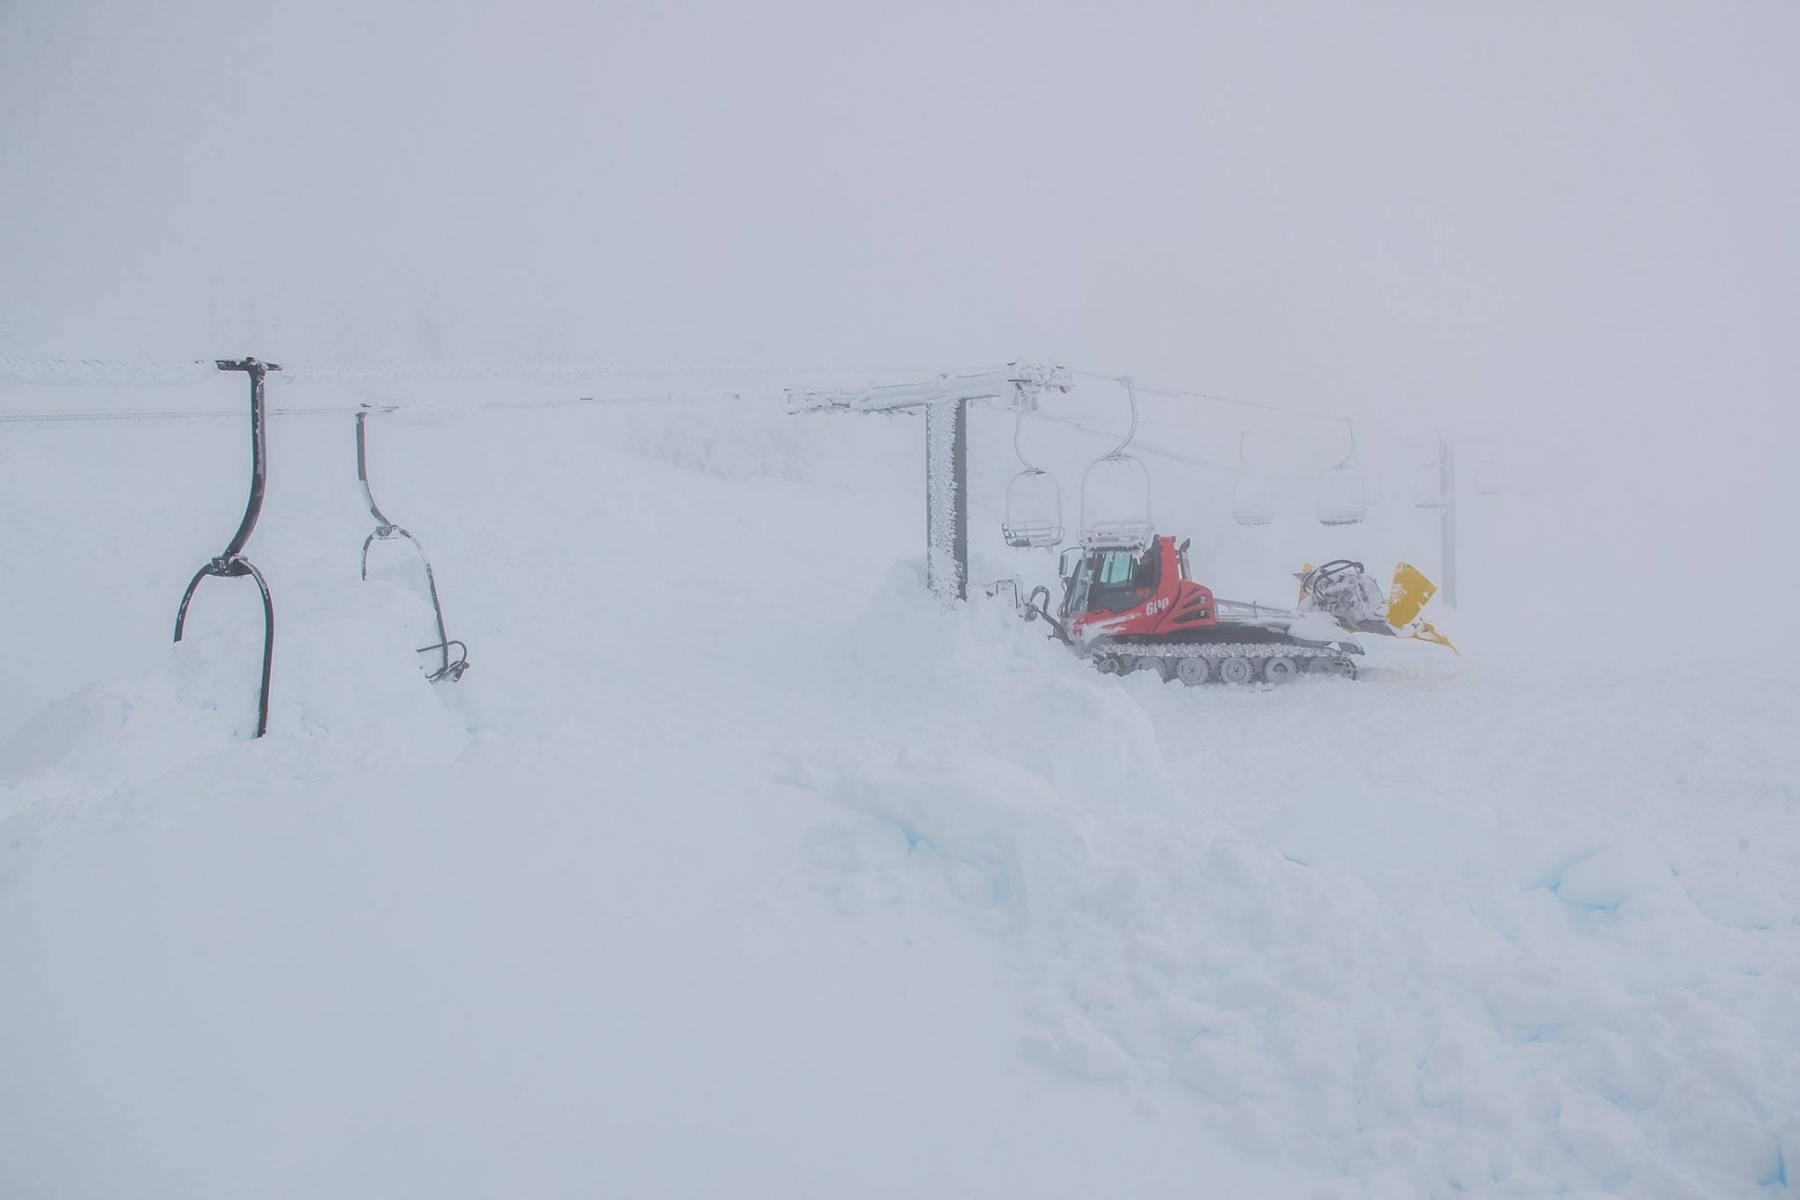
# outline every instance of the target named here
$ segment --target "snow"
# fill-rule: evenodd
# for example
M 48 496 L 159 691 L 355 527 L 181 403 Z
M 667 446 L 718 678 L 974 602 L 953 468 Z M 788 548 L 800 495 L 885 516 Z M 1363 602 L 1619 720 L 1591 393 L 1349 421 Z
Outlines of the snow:
M 1800 1186 L 1800 642 L 1794 639 L 1800 176 L 1799 6 L 1466 5 L 716 4 L 3 0 L 0 37 L 0 1199 L 434 1196 L 1791 1198 Z M 970 603 L 925 594 L 951 531 L 928 529 L 924 414 L 787 413 L 787 399 L 886 395 L 1011 364 L 1059 367 L 1017 444 L 1053 485 L 1065 525 L 1155 518 L 1219 595 L 1291 608 L 1300 565 L 1350 557 L 1382 583 L 1405 560 L 1446 586 L 1424 615 L 1460 649 L 1368 636 L 1357 679 L 1198 690 L 1093 672 L 986 586 L 1054 584 L 1056 553 L 1009 551 L 998 534 L 1019 424 L 978 403 L 968 416 Z M 214 360 L 272 360 L 269 505 L 246 553 L 272 584 L 277 624 L 269 737 L 252 739 L 263 616 L 248 580 L 206 578 L 176 647 L 175 601 L 236 527 L 246 498 L 245 383 Z M 351 411 L 368 405 L 373 495 L 431 554 L 448 627 L 474 664 L 454 687 L 425 683 L 433 621 L 412 547 L 378 542 L 365 583 Z M 1458 464 L 1456 586 L 1418 480 L 1441 456 Z M 1329 480 L 1369 502 L 1361 524 L 1318 523 Z M 1230 517 L 1244 481 L 1267 483 L 1265 524 Z
M 1764 1197 L 1791 1193 L 1800 1142 L 1800 690 L 1787 670 L 1744 669 L 1727 649 L 1644 660 L 1621 628 L 1587 624 L 1584 642 L 1492 582 L 1555 571 L 1564 514 L 1520 495 L 1470 498 L 1463 610 L 1427 612 L 1466 652 L 1370 637 L 1363 680 L 1198 690 L 1096 674 L 998 599 L 945 608 L 924 591 L 924 423 L 917 415 L 789 414 L 743 378 L 740 401 L 479 410 L 419 383 L 369 429 L 374 494 L 431 550 L 449 626 L 475 664 L 460 685 L 428 687 L 417 664 L 431 618 L 406 547 L 375 546 L 370 583 L 355 577 L 364 534 L 349 414 L 272 421 L 270 502 L 246 552 L 272 582 L 278 622 L 270 737 L 251 741 L 261 616 L 247 581 L 207 580 L 180 647 L 167 642 L 180 587 L 232 529 L 242 502 L 243 428 L 231 421 L 6 426 L 0 557 L 32 566 L 0 600 L 17 641 L 0 722 L 0 1191 L 8 1195 L 1099 1195 Z M 1156 468 L 1158 515 L 1220 593 L 1289 605 L 1297 565 L 1354 550 L 1376 575 L 1429 549 L 1437 515 L 1387 503 L 1365 528 L 1235 527 L 1207 474 Z M 972 581 L 1054 575 L 1054 556 L 1001 545 L 1011 417 L 976 406 L 970 415 Z M 361 384 L 271 377 L 274 404 L 348 407 Z M 482 403 L 556 398 L 566 385 L 459 383 Z M 154 393 L 156 406 L 218 405 L 233 395 L 214 381 Z M 1053 424 L 1070 461 L 1107 443 Z

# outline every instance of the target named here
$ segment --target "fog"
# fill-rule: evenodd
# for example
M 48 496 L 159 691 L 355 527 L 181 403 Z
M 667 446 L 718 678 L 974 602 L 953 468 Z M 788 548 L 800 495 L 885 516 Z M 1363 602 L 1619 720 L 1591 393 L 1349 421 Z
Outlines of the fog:
M 1780 534 L 1792 501 L 1794 343 L 1800 310 L 1799 11 L 1792 5 L 1515 4 L 1481 11 L 1432 5 L 684 4 L 398 0 L 281 5 L 204 0 L 149 6 L 117 0 L 5 0 L 0 14 L 0 355 L 176 358 L 242 353 L 301 360 L 958 365 L 1037 356 L 1315 411 L 1492 435 L 1553 462 L 1565 488 L 1586 480 L 1645 519 L 1640 541 L 1699 540 L 1749 569 Z

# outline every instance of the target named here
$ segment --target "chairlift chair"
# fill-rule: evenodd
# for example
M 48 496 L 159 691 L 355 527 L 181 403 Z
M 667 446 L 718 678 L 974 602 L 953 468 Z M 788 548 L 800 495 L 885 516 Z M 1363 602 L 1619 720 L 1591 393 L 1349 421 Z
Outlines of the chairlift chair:
M 1443 508 L 1451 503 L 1452 496 L 1443 441 L 1440 434 L 1432 445 L 1434 450 L 1431 461 L 1416 468 L 1414 472 L 1413 501 L 1417 508 Z
M 1062 543 L 1063 531 L 1059 486 L 1053 476 L 1032 464 L 1023 454 L 1020 440 L 1025 413 L 1021 408 L 1015 426 L 1015 452 L 1024 468 L 1009 481 L 1005 499 L 1005 518 L 1002 525 L 1003 538 L 1010 548 L 1054 548 Z
M 1148 467 L 1126 450 L 1136 433 L 1138 417 L 1134 388 L 1130 376 L 1119 379 L 1126 389 L 1131 410 L 1131 424 L 1124 438 L 1113 450 L 1090 463 L 1083 475 L 1081 487 L 1081 542 L 1088 546 L 1147 546 L 1155 532 L 1151 514 L 1151 488 Z
M 1478 455 L 1475 470 L 1475 489 L 1477 493 L 1489 495 L 1501 493 L 1504 489 L 1504 474 L 1498 454 L 1493 448 L 1484 447 Z
M 1350 449 L 1343 461 L 1321 473 L 1318 489 L 1317 517 L 1321 524 L 1327 526 L 1341 526 L 1359 524 L 1365 519 L 1368 506 L 1366 487 L 1362 470 L 1355 462 L 1356 448 L 1353 424 L 1346 419 L 1350 440 Z
M 1237 524 L 1247 526 L 1261 526 L 1271 522 L 1274 514 L 1273 490 L 1267 478 L 1249 472 L 1245 460 L 1244 449 L 1247 433 L 1240 433 L 1240 471 L 1233 485 L 1233 518 Z

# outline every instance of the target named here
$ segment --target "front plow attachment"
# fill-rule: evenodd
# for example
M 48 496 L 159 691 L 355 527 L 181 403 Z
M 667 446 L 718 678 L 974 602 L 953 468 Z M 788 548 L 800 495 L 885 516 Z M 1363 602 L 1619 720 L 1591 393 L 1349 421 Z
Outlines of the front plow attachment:
M 1429 623 L 1420 619 L 1420 613 L 1438 589 L 1421 571 L 1405 562 L 1396 563 L 1394 576 L 1387 602 L 1386 620 L 1397 634 L 1442 645 L 1460 655 L 1455 646 Z

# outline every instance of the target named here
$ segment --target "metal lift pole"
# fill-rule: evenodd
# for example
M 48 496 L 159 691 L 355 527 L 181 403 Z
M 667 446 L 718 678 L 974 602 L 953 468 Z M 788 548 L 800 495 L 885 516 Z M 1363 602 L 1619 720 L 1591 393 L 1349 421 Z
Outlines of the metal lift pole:
M 925 405 L 927 477 L 927 588 L 944 601 L 967 599 L 968 565 L 967 460 L 967 399 L 952 399 Z
M 967 430 L 969 402 L 1010 399 L 1013 406 L 1028 407 L 1045 387 L 1067 392 L 1072 385 L 1067 368 L 1014 362 L 1002 369 L 961 376 L 943 376 L 927 382 L 848 389 L 789 391 L 795 411 L 830 411 L 880 412 L 921 408 L 925 409 L 927 529 L 926 582 L 929 589 L 946 603 L 968 598 Z

